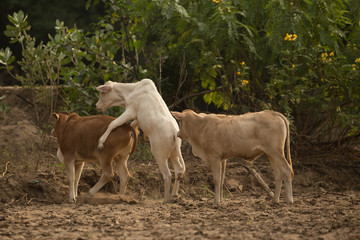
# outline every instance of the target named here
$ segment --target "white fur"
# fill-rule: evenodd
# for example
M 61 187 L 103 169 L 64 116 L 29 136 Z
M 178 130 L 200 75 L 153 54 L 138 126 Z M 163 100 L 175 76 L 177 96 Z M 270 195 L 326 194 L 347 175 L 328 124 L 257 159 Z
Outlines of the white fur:
M 179 181 L 185 171 L 185 164 L 180 151 L 181 139 L 176 136 L 179 130 L 177 122 L 172 116 L 165 103 L 156 88 L 153 82 L 149 79 L 144 79 L 136 83 L 117 83 L 109 81 L 102 85 L 97 87 L 97 90 L 100 91 L 100 98 L 96 105 L 97 109 L 102 111 L 111 106 L 124 106 L 126 110 L 122 115 L 109 124 L 108 128 L 99 141 L 99 151 L 103 148 L 105 141 L 112 130 L 128 121 L 136 119 L 139 126 L 150 141 L 151 151 L 155 158 L 162 174 L 164 181 L 164 202 L 168 202 L 170 199 L 171 173 L 168 166 L 168 160 L 169 156 L 175 171 L 175 180 L 173 190 L 171 195 L 175 197 L 178 193 Z

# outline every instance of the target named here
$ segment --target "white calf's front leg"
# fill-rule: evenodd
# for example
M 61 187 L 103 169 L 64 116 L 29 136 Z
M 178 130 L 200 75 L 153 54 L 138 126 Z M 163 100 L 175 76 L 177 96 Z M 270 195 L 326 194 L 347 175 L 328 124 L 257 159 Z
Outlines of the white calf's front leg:
M 120 126 L 124 124 L 128 121 L 132 120 L 136 118 L 136 116 L 135 112 L 131 109 L 127 109 L 124 113 L 110 123 L 107 129 L 104 134 L 103 134 L 99 140 L 98 149 L 100 151 L 104 148 L 104 144 L 109 135 L 110 135 L 111 131 Z

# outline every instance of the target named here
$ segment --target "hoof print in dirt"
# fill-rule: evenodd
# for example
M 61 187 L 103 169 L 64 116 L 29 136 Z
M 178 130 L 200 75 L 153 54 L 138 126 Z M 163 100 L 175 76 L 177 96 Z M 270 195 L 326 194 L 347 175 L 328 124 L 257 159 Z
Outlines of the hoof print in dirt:
M 139 202 L 138 201 L 129 196 L 123 195 L 113 194 L 107 193 L 99 192 L 92 196 L 88 193 L 81 193 L 77 201 L 80 204 L 100 205 L 105 204 L 116 204 L 121 203 L 136 204 Z

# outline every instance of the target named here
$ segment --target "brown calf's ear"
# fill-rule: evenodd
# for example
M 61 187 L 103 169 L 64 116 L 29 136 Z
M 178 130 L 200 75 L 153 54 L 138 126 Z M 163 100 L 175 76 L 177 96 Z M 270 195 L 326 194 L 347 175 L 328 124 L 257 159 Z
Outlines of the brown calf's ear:
M 96 89 L 101 92 L 103 93 L 107 93 L 111 91 L 112 88 L 109 86 L 105 85 L 101 85 L 96 88 Z
M 171 113 L 177 120 L 181 120 L 183 118 L 183 114 L 179 112 L 173 111 L 171 111 Z
M 57 121 L 59 119 L 59 115 L 56 113 L 52 113 L 52 115 Z

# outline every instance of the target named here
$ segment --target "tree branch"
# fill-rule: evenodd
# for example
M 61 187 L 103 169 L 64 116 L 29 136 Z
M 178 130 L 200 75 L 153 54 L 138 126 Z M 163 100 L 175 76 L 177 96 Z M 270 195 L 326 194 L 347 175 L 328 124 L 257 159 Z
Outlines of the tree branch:
M 185 96 L 176 101 L 167 108 L 171 109 L 173 108 L 182 102 L 188 99 L 196 97 L 202 95 L 213 92 L 223 89 L 223 87 L 221 86 L 212 90 L 207 90 L 200 92 L 194 93 L 187 96 Z

